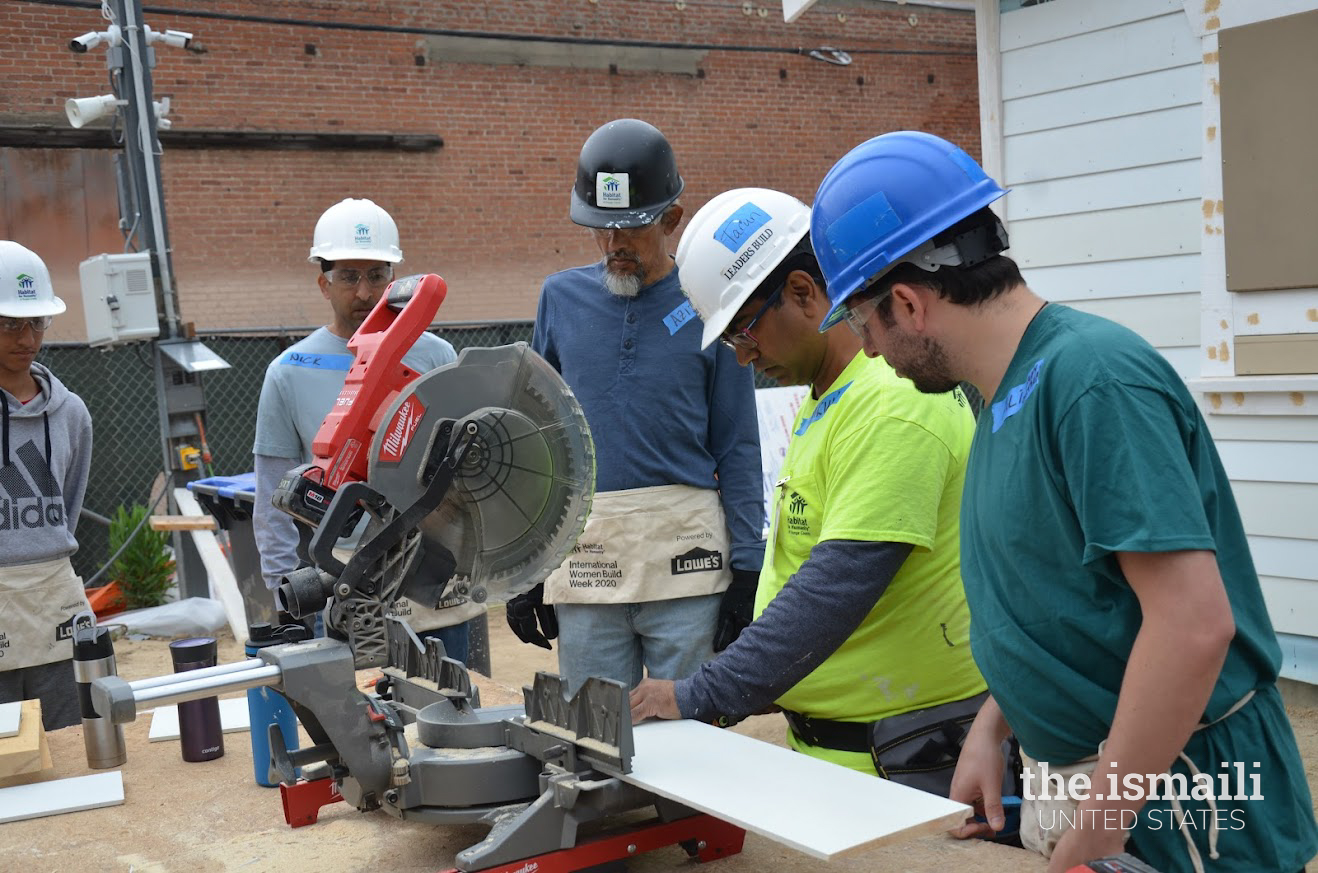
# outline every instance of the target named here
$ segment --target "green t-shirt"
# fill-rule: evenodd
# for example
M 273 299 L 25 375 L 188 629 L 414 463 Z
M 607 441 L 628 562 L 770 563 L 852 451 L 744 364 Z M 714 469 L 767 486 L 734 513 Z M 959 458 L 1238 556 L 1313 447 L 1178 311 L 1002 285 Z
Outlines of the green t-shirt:
M 1124 671 L 1142 617 L 1137 599 L 1120 570 L 1115 553 L 1215 550 L 1237 630 L 1203 719 L 1216 720 L 1251 689 L 1262 689 L 1245 709 L 1192 737 L 1185 751 L 1204 773 L 1229 772 L 1219 762 L 1262 762 L 1264 800 L 1218 803 L 1222 810 L 1237 808 L 1248 825 L 1221 818 L 1220 860 L 1213 870 L 1299 869 L 1318 847 L 1302 763 L 1274 685 L 1281 660 L 1231 489 L 1203 418 L 1176 371 L 1148 343 L 1120 325 L 1058 305 L 1047 305 L 1026 331 L 995 395 L 978 418 L 961 516 L 963 575 L 973 620 L 971 638 L 976 661 L 1024 751 L 1039 760 L 1063 765 L 1093 754 L 1109 732 Z M 1131 839 L 1158 870 L 1189 869 L 1183 835 L 1169 824 L 1167 802 L 1149 802 Z M 1206 829 L 1194 835 L 1208 859 Z
M 804 563 L 817 541 L 905 542 L 915 547 L 875 606 L 841 647 L 778 701 L 783 707 L 817 718 L 865 722 L 970 697 L 986 689 L 967 646 L 969 619 L 960 577 L 958 514 L 973 420 L 961 392 L 924 396 L 882 361 L 858 354 L 817 401 L 808 397 L 799 411 L 781 471 L 756 606 L 757 616 Z M 815 756 L 873 773 L 868 755 L 807 747 L 792 740 L 794 746 Z

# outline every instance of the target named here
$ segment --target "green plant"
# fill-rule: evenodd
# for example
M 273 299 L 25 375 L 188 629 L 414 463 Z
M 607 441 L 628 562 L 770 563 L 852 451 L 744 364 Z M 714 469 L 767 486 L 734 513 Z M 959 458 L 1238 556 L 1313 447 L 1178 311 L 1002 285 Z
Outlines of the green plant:
M 110 555 L 114 555 L 124 544 L 128 543 L 111 568 L 111 574 L 123 593 L 127 609 L 135 609 L 162 605 L 166 593 L 172 585 L 175 563 L 167 549 L 168 538 L 165 532 L 153 530 L 145 521 L 149 510 L 144 505 L 136 504 L 129 508 L 121 504 L 110 519 L 109 538 Z

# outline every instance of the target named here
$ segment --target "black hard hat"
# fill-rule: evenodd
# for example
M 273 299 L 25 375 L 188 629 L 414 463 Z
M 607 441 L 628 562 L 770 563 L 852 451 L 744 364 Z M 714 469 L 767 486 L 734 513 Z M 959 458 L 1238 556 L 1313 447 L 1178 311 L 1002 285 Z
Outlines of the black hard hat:
M 636 119 L 620 119 L 605 124 L 592 133 L 583 145 L 578 163 L 576 180 L 571 196 L 570 218 L 577 224 L 597 228 L 613 227 L 626 228 L 651 224 L 679 197 L 684 188 L 670 143 L 656 127 Z

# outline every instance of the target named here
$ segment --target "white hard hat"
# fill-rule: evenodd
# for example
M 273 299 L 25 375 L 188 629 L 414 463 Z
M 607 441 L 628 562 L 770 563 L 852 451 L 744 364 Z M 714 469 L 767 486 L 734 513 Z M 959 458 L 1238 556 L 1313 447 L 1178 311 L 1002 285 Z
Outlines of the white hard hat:
M 20 244 L 7 240 L 0 240 L 0 316 L 23 318 L 59 315 L 67 310 L 65 303 L 55 295 L 47 267 L 38 255 Z
M 397 227 L 391 216 L 370 199 L 349 199 L 342 201 L 327 209 L 317 221 L 308 261 L 369 260 L 398 263 L 403 260 Z
M 787 258 L 809 231 L 810 208 L 786 193 L 760 188 L 741 188 L 725 192 L 705 204 L 690 221 L 680 240 L 676 255 L 682 289 L 703 321 L 702 349 L 718 339 L 740 308 L 771 271 Z

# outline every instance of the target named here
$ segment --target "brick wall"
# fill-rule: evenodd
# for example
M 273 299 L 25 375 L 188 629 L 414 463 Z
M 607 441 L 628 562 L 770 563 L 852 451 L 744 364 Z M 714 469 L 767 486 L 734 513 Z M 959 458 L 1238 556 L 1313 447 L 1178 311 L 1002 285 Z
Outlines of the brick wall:
M 723 189 L 751 184 L 779 188 L 808 201 L 827 168 L 854 144 L 889 129 L 921 128 L 946 136 L 978 155 L 978 110 L 973 16 L 968 13 L 863 0 L 822 3 L 793 25 L 782 23 L 780 5 L 764 0 L 744 8 L 731 0 L 499 0 L 437 3 L 420 0 L 222 0 L 194 7 L 224 14 L 359 25 L 739 46 L 839 46 L 853 52 L 850 66 L 837 66 L 789 53 L 713 50 L 701 52 L 693 73 L 454 62 L 429 49 L 425 35 L 198 17 L 146 11 L 152 28 L 191 30 L 205 54 L 159 47 L 155 97 L 170 96 L 175 129 L 439 134 L 445 145 L 430 152 L 281 151 L 244 149 L 167 149 L 163 159 L 164 184 L 182 312 L 202 328 L 320 324 L 326 311 L 305 258 L 315 220 L 325 207 L 346 196 L 370 197 L 388 209 L 399 223 L 408 269 L 439 272 L 451 283 L 441 320 L 529 317 L 544 274 L 596 258 L 590 236 L 567 219 L 568 195 L 581 142 L 595 127 L 615 117 L 638 116 L 658 126 L 672 140 L 686 184 L 687 215 Z M 0 31 L 0 124 L 64 125 L 63 100 L 107 92 L 103 48 L 77 57 L 66 49 L 68 38 L 103 25 L 97 10 L 6 0 Z M 75 261 L 93 252 L 71 251 L 58 254 Z M 581 46 L 583 60 L 597 49 Z

